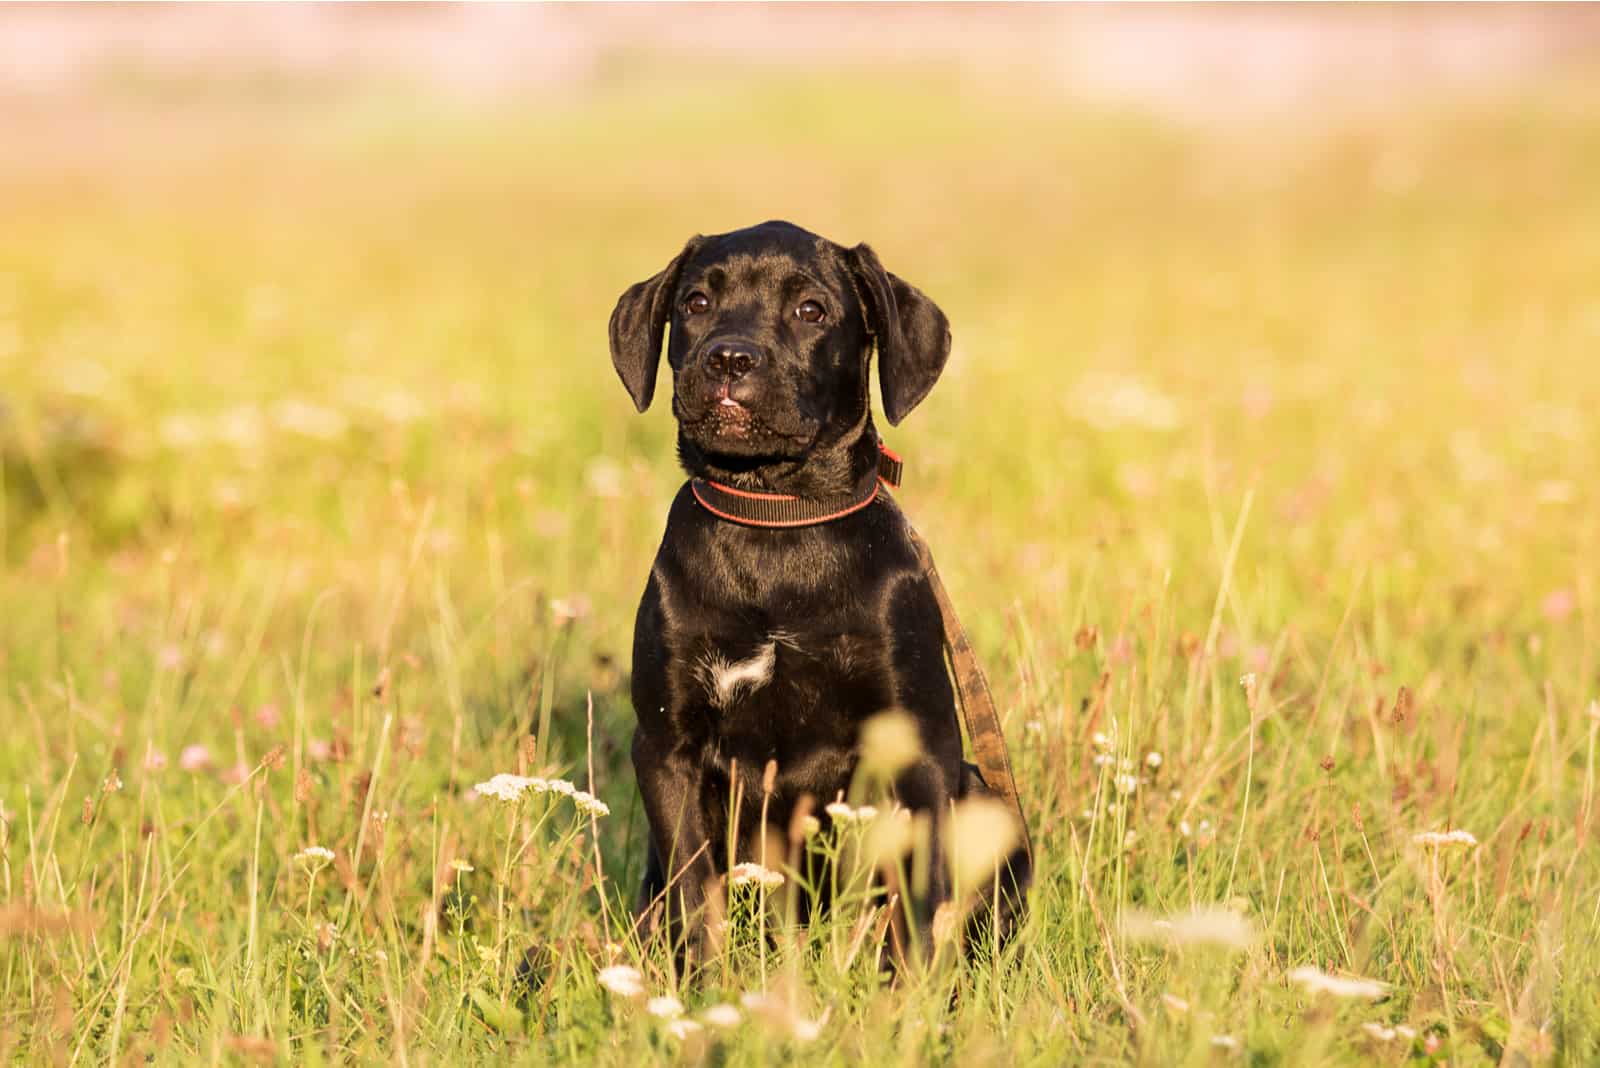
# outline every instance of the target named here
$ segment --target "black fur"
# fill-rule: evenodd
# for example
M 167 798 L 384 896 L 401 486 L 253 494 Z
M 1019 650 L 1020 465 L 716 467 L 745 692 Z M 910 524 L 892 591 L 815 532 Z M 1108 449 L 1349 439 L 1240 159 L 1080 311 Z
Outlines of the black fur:
M 923 755 L 893 783 L 898 801 L 930 816 L 935 836 L 929 894 L 915 903 L 921 939 L 950 886 L 938 837 L 952 800 L 984 785 L 963 759 L 955 701 L 943 658 L 941 614 L 917 561 L 904 516 L 886 494 L 868 508 L 829 523 L 789 530 L 749 528 L 718 519 L 698 505 L 686 486 L 677 496 L 637 615 L 631 688 L 638 721 L 632 753 L 652 837 L 641 907 L 660 897 L 670 877 L 669 928 L 695 948 L 705 890 L 726 868 L 732 768 L 741 792 L 740 861 L 761 831 L 762 769 L 772 759 L 779 769 L 767 816 L 780 835 L 804 797 L 827 803 L 852 782 L 862 723 L 891 707 L 910 712 L 918 726 Z M 869 247 L 843 248 L 788 223 L 771 222 L 729 234 L 694 238 L 662 272 L 626 291 L 611 318 L 612 361 L 641 411 L 651 402 L 662 335 L 666 336 L 681 463 L 690 474 L 749 489 L 822 498 L 845 497 L 877 463 L 877 438 L 869 408 L 869 364 L 875 347 L 887 417 L 896 423 L 928 395 L 951 351 L 946 317 L 924 294 L 883 269 Z M 762 660 L 771 651 L 770 679 L 717 694 L 715 666 Z M 821 305 L 824 319 L 813 324 L 796 313 L 807 300 Z

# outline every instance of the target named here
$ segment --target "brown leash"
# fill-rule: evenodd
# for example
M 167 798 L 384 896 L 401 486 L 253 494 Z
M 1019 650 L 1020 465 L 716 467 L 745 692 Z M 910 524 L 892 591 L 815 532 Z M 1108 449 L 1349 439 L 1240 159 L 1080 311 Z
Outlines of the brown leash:
M 1022 838 L 1022 844 L 1031 865 L 1033 855 L 1028 827 L 1021 804 L 999 715 L 986 679 L 925 542 L 907 523 L 907 529 L 924 574 L 935 596 L 942 619 L 947 653 L 965 724 L 981 776 L 1012 810 Z

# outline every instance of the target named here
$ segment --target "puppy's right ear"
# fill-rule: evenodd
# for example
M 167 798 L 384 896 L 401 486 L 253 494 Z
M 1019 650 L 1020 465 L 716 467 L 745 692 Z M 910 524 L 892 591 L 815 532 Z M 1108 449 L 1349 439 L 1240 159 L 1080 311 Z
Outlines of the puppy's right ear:
M 609 328 L 611 356 L 618 374 L 640 412 L 647 409 L 653 397 L 664 332 L 671 315 L 672 303 L 682 265 L 698 250 L 704 239 L 697 235 L 688 242 L 680 253 L 658 274 L 627 289 L 619 300 L 611 316 Z

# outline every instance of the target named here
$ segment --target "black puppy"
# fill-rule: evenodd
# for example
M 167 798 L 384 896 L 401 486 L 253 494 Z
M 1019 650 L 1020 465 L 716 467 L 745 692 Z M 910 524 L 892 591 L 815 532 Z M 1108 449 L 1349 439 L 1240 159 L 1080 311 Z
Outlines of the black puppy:
M 803 797 L 829 802 L 852 783 L 863 723 L 889 708 L 905 710 L 916 722 L 922 752 L 892 783 L 899 804 L 929 817 L 934 837 L 928 893 L 915 903 L 919 940 L 926 941 L 934 912 L 951 894 L 941 835 L 952 801 L 986 789 L 975 768 L 965 763 L 952 685 L 945 665 L 942 617 L 905 517 L 879 486 L 880 446 L 869 408 L 869 359 L 876 348 L 885 415 L 895 425 L 933 388 L 950 354 L 949 324 L 940 309 L 920 291 L 884 269 L 868 245 L 844 248 L 789 223 L 771 222 L 727 234 L 693 238 L 661 272 L 624 292 L 609 322 L 612 362 L 640 412 L 654 394 L 663 335 L 667 334 L 680 460 L 693 479 L 677 496 L 637 615 L 631 693 L 638 720 L 632 754 L 652 836 L 640 908 L 666 896 L 669 930 L 697 950 L 706 889 L 737 860 L 750 860 L 763 809 L 762 769 L 775 760 L 777 771 L 765 812 L 769 825 L 784 828 Z M 1016 857 L 1004 875 L 1007 926 L 1015 915 L 1028 874 Z M 727 826 L 736 779 L 741 826 Z

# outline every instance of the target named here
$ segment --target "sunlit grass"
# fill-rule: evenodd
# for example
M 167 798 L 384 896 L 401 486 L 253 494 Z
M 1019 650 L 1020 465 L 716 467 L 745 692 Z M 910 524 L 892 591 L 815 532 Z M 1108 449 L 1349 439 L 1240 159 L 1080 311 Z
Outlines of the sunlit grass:
M 1600 1058 L 1600 866 L 1594 861 L 1600 446 L 1593 419 L 1600 390 L 1600 128 L 1568 87 L 1321 127 L 1196 130 L 935 76 L 867 80 L 848 72 L 748 82 L 739 94 L 651 78 L 481 111 L 399 98 L 123 102 L 103 140 L 12 114 L 41 151 L 0 154 L 0 653 L 2 853 L 0 1048 L 15 1058 L 498 1060 L 768 1059 L 1193 1063 Z M 687 236 L 784 216 L 845 241 L 863 240 L 950 313 L 957 345 L 948 378 L 889 440 L 909 461 L 901 502 L 932 545 L 1004 708 L 1040 863 L 1031 919 L 1015 957 L 882 984 L 875 962 L 887 925 L 863 892 L 799 939 L 766 944 L 805 874 L 784 855 L 785 885 L 735 888 L 725 950 L 700 984 L 684 984 L 630 926 L 645 831 L 627 760 L 632 615 L 678 474 L 666 410 L 635 416 L 608 363 L 603 324 L 619 291 L 659 268 Z M 472 789 L 500 772 L 594 789 L 608 815 L 546 791 L 503 802 Z M 516 984 L 530 946 L 533 992 Z

